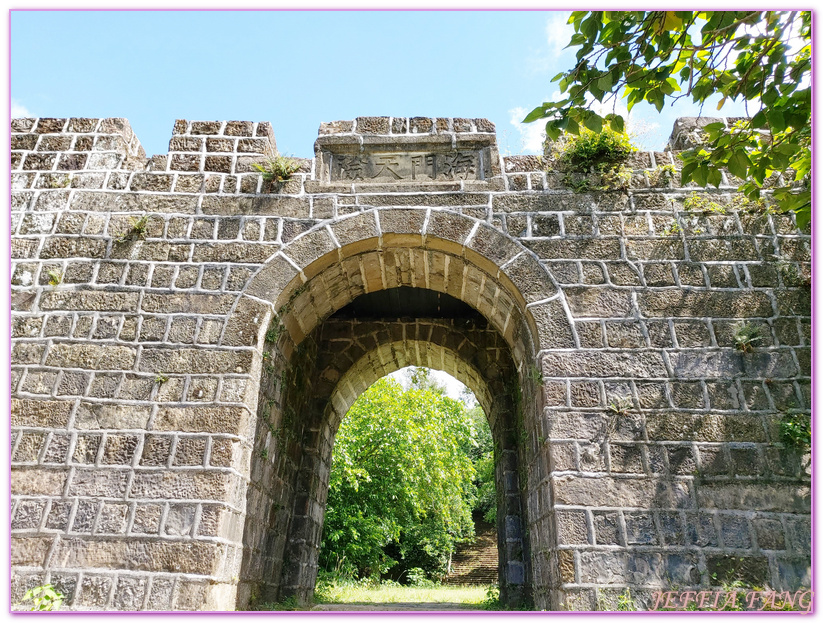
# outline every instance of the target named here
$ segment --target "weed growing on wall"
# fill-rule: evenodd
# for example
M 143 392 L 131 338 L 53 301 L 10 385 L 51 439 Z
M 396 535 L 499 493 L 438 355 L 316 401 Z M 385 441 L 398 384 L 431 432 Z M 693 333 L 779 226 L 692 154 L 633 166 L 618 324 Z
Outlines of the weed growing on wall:
M 547 142 L 545 146 L 546 155 L 551 161 L 555 162 L 564 174 L 562 181 L 576 192 L 592 190 L 627 190 L 631 181 L 631 170 L 624 165 L 636 148 L 631 142 L 628 135 L 605 128 L 600 133 L 582 129 L 579 135 L 564 134 L 557 142 Z
M 628 415 L 634 406 L 630 397 L 622 397 L 610 403 L 608 407 L 608 410 L 615 415 L 622 417 Z
M 56 287 L 62 283 L 64 274 L 58 269 L 52 269 L 47 272 L 49 286 Z
M 629 588 L 626 588 L 626 590 L 618 596 L 617 611 L 638 611 L 639 609 L 632 596 Z
M 45 188 L 56 189 L 65 188 L 69 186 L 71 181 L 68 175 L 57 177 L 50 176 L 45 182 Z
M 668 237 L 678 236 L 682 230 L 679 224 L 676 220 L 672 220 L 672 222 L 662 231 L 662 235 Z
M 780 428 L 781 441 L 789 447 L 795 449 L 802 451 L 810 447 L 811 441 L 811 434 L 810 415 L 803 413 L 786 413 L 781 417 Z
M 118 237 L 117 242 L 123 243 L 131 240 L 146 239 L 148 223 L 151 215 L 145 214 L 138 218 L 130 217 L 130 228 Z
M 683 205 L 685 210 L 696 213 L 701 213 L 705 215 L 716 214 L 726 214 L 727 209 L 731 209 L 758 215 L 774 214 L 777 213 L 772 205 L 767 203 L 763 198 L 753 200 L 739 194 L 735 194 L 727 205 L 722 204 L 712 199 L 708 196 L 692 192 L 684 201 Z
M 733 336 L 734 343 L 736 349 L 744 353 L 749 353 L 753 351 L 755 344 L 763 339 L 760 333 L 760 328 L 749 323 L 744 323 L 736 327 Z
M 572 169 L 578 172 L 588 172 L 593 169 L 599 172 L 610 170 L 624 163 L 636 149 L 632 144 L 627 134 L 605 129 L 598 133 L 588 130 L 582 130 L 578 136 L 566 135 L 556 144 L 560 151 L 560 160 Z
M 648 174 L 650 183 L 652 186 L 656 186 L 660 185 L 664 186 L 668 186 L 669 182 L 675 180 L 677 172 L 676 167 L 672 164 L 668 164 L 664 165 L 659 165 Z
M 266 160 L 263 164 L 253 163 L 252 167 L 256 170 L 261 173 L 262 179 L 275 187 L 278 187 L 289 180 L 293 174 L 299 169 L 300 164 L 296 160 L 278 155 L 274 158 Z
M 617 595 L 616 600 L 611 599 L 599 588 L 595 588 L 597 607 L 597 611 L 620 611 L 622 612 L 629 611 L 633 612 L 642 610 L 635 601 L 628 587 L 621 594 Z
M 726 214 L 726 209 L 723 205 L 704 196 L 701 196 L 696 193 L 691 193 L 684 201 L 683 205 L 686 210 L 690 212 L 696 212 L 706 214 Z
M 30 606 L 27 610 L 34 611 L 58 611 L 65 597 L 50 584 L 46 584 L 31 589 L 24 594 L 23 599 L 23 605 Z
M 804 272 L 801 265 L 783 256 L 776 255 L 776 265 L 778 272 L 782 278 L 784 286 L 791 287 L 803 286 L 807 287 L 811 287 L 811 273 Z

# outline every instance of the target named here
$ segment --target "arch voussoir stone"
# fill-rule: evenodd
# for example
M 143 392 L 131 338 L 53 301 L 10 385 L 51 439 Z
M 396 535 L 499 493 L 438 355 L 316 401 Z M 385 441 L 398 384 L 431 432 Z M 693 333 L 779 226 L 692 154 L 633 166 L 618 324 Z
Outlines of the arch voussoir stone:
M 399 246 L 404 247 L 414 247 L 421 246 L 423 242 L 424 224 L 428 211 L 423 208 L 385 208 L 375 212 L 378 218 L 382 244 L 385 247 Z

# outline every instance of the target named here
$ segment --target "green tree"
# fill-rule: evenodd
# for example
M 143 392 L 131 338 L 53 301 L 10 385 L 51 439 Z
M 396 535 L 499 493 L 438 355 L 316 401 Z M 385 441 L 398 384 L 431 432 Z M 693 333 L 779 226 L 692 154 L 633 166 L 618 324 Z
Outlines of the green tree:
M 477 405 L 468 411 L 474 430 L 474 442 L 467 452 L 472 461 L 476 472 L 474 482 L 476 491 L 473 510 L 481 512 L 484 519 L 490 523 L 495 524 L 496 520 L 497 505 L 495 479 L 494 446 L 492 435 L 487 418 L 481 407 Z
M 601 116 L 590 109 L 591 100 L 616 103 L 619 97 L 625 98 L 629 110 L 640 101 L 651 103 L 660 111 L 666 102 L 686 97 L 702 106 L 714 94 L 721 95 L 718 111 L 728 101 L 744 101 L 752 117 L 739 121 L 728 131 L 721 123 L 705 126 L 705 144 L 683 154 L 682 184 L 692 180 L 702 186 L 721 184 L 721 167 L 743 180 L 739 189 L 752 199 L 759 197 L 764 184 L 775 172 L 783 175 L 786 185 L 774 189 L 773 197 L 784 211 L 794 211 L 801 228 L 809 224 L 811 200 L 810 176 L 811 164 L 811 13 L 802 11 L 574 11 L 569 20 L 575 31 L 568 46 L 577 48 L 575 67 L 555 76 L 564 99 L 541 104 L 524 119 L 524 123 L 546 118 L 546 135 L 554 141 L 563 131 L 578 135 L 582 126 L 598 133 L 606 123 L 615 131 L 624 130 L 624 118 L 614 113 Z
M 406 568 L 421 567 L 433 574 L 442 572 L 456 543 L 473 535 L 472 515 L 474 467 L 464 448 L 471 445 L 474 428 L 463 404 L 431 389 L 412 389 L 405 391 L 394 379 L 382 378 L 361 395 L 349 410 L 336 436 L 320 563 L 327 572 L 338 568 L 357 575 L 380 575 L 401 561 Z
M 446 395 L 446 387 L 431 376 L 431 369 L 424 367 L 418 367 L 410 366 L 408 371 L 411 388 L 422 390 L 431 390 L 441 395 Z

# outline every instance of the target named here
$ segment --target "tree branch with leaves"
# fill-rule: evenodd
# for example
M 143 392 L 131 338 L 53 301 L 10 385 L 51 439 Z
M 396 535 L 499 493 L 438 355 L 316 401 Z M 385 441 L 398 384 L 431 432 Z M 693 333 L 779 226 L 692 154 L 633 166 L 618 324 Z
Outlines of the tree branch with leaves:
M 699 147 L 682 153 L 681 184 L 693 181 L 702 186 L 722 184 L 721 168 L 742 180 L 738 189 L 751 199 L 757 199 L 776 174 L 783 184 L 772 189 L 772 196 L 781 210 L 795 212 L 799 227 L 806 227 L 810 220 L 811 194 L 811 13 L 802 11 L 574 11 L 568 20 L 576 30 L 567 47 L 577 47 L 575 67 L 554 77 L 564 98 L 556 102 L 545 102 L 530 112 L 523 122 L 546 119 L 546 135 L 554 141 L 564 132 L 578 135 L 582 127 L 600 133 L 605 123 L 617 132 L 624 132 L 625 118 L 614 112 L 602 116 L 590 109 L 593 100 L 614 105 L 624 98 L 629 112 L 638 102 L 649 102 L 660 112 L 666 103 L 688 97 L 702 108 L 711 96 L 721 95 L 718 111 L 728 102 L 743 102 L 750 116 L 728 127 L 723 123 L 712 123 L 704 127 L 705 142 Z

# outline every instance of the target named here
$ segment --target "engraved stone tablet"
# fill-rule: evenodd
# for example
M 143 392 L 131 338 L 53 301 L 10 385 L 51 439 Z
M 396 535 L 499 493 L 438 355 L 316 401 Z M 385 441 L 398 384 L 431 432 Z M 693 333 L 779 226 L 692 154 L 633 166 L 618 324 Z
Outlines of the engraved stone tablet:
M 390 152 L 375 151 L 361 154 L 331 154 L 330 165 L 330 181 L 369 181 L 382 182 L 405 181 L 430 181 L 481 180 L 490 176 L 487 158 L 484 163 L 483 151 L 455 151 L 439 153 L 430 151 Z
M 317 181 L 321 183 L 398 184 L 412 183 L 417 184 L 468 181 L 486 181 L 501 173 L 495 134 L 476 132 L 452 132 L 436 134 L 362 134 L 355 131 L 319 136 L 315 145 L 317 160 Z

